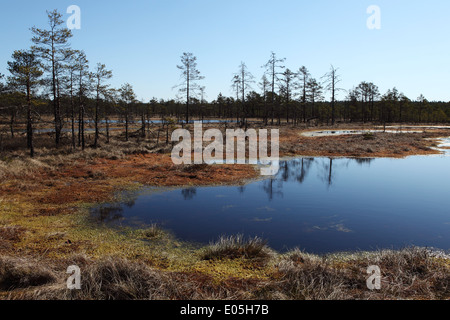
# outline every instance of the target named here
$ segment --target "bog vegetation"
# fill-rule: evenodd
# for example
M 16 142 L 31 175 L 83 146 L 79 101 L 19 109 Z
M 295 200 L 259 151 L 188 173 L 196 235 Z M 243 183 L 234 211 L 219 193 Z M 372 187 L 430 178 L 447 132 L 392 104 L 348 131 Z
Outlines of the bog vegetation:
M 108 84 L 114 73 L 102 62 L 91 64 L 84 52 L 68 45 L 73 33 L 65 25 L 61 14 L 55 10 L 48 12 L 48 25 L 30 28 L 30 47 L 12 52 L 10 61 L 5 61 L 9 74 L 0 76 L 0 179 L 0 294 L 0 298 L 21 299 L 352 299 L 448 299 L 450 295 L 449 261 L 426 249 L 412 248 L 396 251 L 317 256 L 296 250 L 282 255 L 270 249 L 262 239 L 238 236 L 223 236 L 207 247 L 192 249 L 174 240 L 155 224 L 144 230 L 113 230 L 87 221 L 89 204 L 112 201 L 114 191 L 150 185 L 170 187 L 235 183 L 257 177 L 256 169 L 246 166 L 174 166 L 169 156 L 171 131 L 195 119 L 233 120 L 233 126 L 282 126 L 281 155 L 328 156 L 399 156 L 434 153 L 430 139 L 442 136 L 439 132 L 397 135 L 390 133 L 311 139 L 299 135 L 299 129 L 318 124 L 355 126 L 361 123 L 384 125 L 391 123 L 444 123 L 450 120 L 450 102 L 430 102 L 423 96 L 411 100 L 394 87 L 382 94 L 374 83 L 362 82 L 347 90 L 340 87 L 341 72 L 332 65 L 328 74 L 315 78 L 305 66 L 285 67 L 286 60 L 272 52 L 262 67 L 265 72 L 260 80 L 254 78 L 244 61 L 238 64 L 230 80 L 229 96 L 220 93 L 213 101 L 206 101 L 204 78 L 197 66 L 197 58 L 191 53 L 182 53 L 180 63 L 173 66 L 180 70 L 181 81 L 173 87 L 179 91 L 179 99 L 139 101 L 131 84 L 125 83 L 117 89 Z M 369 292 L 365 285 L 367 266 L 376 264 L 383 268 L 382 291 Z M 85 280 L 81 291 L 66 290 L 67 265 L 80 265 Z M 346 91 L 345 98 L 338 100 L 338 91 Z M 225 130 L 230 124 L 223 123 L 219 126 Z
M 149 125 L 156 119 L 164 132 L 172 130 L 175 123 L 184 123 L 194 119 L 212 118 L 233 120 L 244 126 L 250 118 L 266 125 L 290 124 L 295 126 L 314 123 L 328 124 L 357 122 L 370 123 L 438 123 L 448 121 L 450 116 L 450 104 L 446 102 L 430 102 L 423 96 L 413 99 L 408 98 L 395 87 L 382 94 L 374 83 L 364 81 L 347 90 L 339 86 L 341 78 L 339 69 L 332 66 L 328 73 L 318 78 L 313 77 L 307 67 L 299 65 L 291 69 L 285 66 L 286 59 L 277 57 L 276 53 L 272 52 L 267 62 L 262 64 L 265 73 L 258 82 L 244 63 L 240 63 L 230 81 L 231 88 L 224 88 L 224 92 L 234 92 L 229 96 L 221 94 L 212 101 L 204 100 L 206 87 L 202 85 L 203 77 L 197 67 L 197 58 L 191 53 L 183 53 L 178 68 L 181 74 L 181 82 L 174 86 L 180 92 L 179 99 L 167 100 L 154 98 L 149 101 L 139 101 L 131 84 L 125 83 L 119 88 L 112 88 L 107 82 L 114 74 L 102 63 L 91 64 L 83 50 L 70 47 L 69 42 L 73 35 L 71 30 L 67 29 L 60 13 L 56 10 L 48 12 L 48 25 L 42 28 L 34 27 L 30 29 L 31 47 L 12 52 L 11 61 L 7 61 L 8 75 L 0 75 L 0 152 L 5 151 L 23 140 L 26 132 L 26 148 L 34 156 L 34 143 L 33 134 L 37 127 L 44 128 L 54 141 L 54 147 L 69 146 L 74 150 L 98 146 L 100 138 L 109 144 L 111 127 L 122 132 L 121 139 L 128 141 L 131 136 L 144 137 L 149 134 Z M 345 99 L 337 100 L 338 91 L 346 91 Z M 86 141 L 87 127 L 93 133 L 92 140 Z M 129 124 L 135 124 L 132 132 Z

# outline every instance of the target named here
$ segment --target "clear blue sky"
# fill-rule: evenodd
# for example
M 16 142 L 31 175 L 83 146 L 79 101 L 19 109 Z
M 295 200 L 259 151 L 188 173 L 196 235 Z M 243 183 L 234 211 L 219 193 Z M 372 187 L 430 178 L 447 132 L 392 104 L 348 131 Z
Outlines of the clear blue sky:
M 47 27 L 46 10 L 58 9 L 66 19 L 71 16 L 65 12 L 69 5 L 77 5 L 81 8 L 82 30 L 75 30 L 71 43 L 73 48 L 85 50 L 91 65 L 101 62 L 113 71 L 112 86 L 117 87 L 126 82 L 133 85 L 139 99 L 148 100 L 153 96 L 166 99 L 177 95 L 171 88 L 179 82 L 179 71 L 176 67 L 183 52 L 191 52 L 198 57 L 198 68 L 205 77 L 201 84 L 206 86 L 207 100 L 214 100 L 220 91 L 225 95 L 233 95 L 230 88 L 231 77 L 243 60 L 258 81 L 263 74 L 263 66 L 273 50 L 278 56 L 287 58 L 285 65 L 294 71 L 304 64 L 315 78 L 319 78 L 328 71 L 331 63 L 338 68 L 342 78 L 341 87 L 348 90 L 362 81 L 371 81 L 378 85 L 382 93 L 395 86 L 413 100 L 422 93 L 430 100 L 450 100 L 450 0 L 419 1 L 415 0 L 318 0 L 314 1 L 298 0 L 130 0 L 126 1 L 76 0 L 2 0 L 0 14 L 0 72 L 6 74 L 6 64 L 14 50 L 28 48 L 31 44 L 30 26 Z M 367 15 L 366 10 L 369 5 L 378 5 L 381 10 L 381 30 L 369 30 L 366 26 Z M 259 90 L 255 82 L 254 89 Z

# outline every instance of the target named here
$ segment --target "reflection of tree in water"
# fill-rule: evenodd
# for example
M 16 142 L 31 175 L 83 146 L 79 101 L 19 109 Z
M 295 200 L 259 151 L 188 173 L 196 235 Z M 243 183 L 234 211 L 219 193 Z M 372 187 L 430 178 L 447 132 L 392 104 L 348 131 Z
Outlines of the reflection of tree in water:
M 332 185 L 334 176 L 332 175 L 334 174 L 333 169 L 333 160 L 334 159 L 330 158 L 327 160 L 324 159 L 322 162 L 322 165 L 320 169 L 319 174 L 320 179 L 324 182 L 329 186 L 331 186 Z
M 300 172 L 301 173 L 297 174 L 296 179 L 300 184 L 303 183 L 311 166 L 314 161 L 314 158 L 302 158 L 301 161 L 301 165 Z
M 311 166 L 314 162 L 314 158 L 300 158 L 302 159 L 297 159 L 286 161 L 280 163 L 280 169 L 277 178 L 265 180 L 262 187 L 268 196 L 269 200 L 273 200 L 274 196 L 278 196 L 283 197 L 283 183 L 293 180 L 298 182 L 301 184 L 305 179 Z
M 122 195 L 122 199 L 124 199 L 121 203 L 129 208 L 131 208 L 134 206 L 137 199 L 139 195 L 135 192 L 134 191 L 130 191 L 128 192 L 123 192 Z
M 357 163 L 361 165 L 361 166 L 365 164 L 369 166 L 370 167 L 371 162 L 375 159 L 371 158 L 357 158 L 359 159 L 354 159 Z
M 279 183 L 274 184 L 275 179 L 271 178 L 273 179 L 270 179 L 264 180 L 263 187 L 262 187 L 265 192 L 267 193 L 269 200 L 272 200 L 274 196 L 274 195 L 278 195 L 282 198 L 283 194 L 281 190 L 282 188 L 282 181 Z
M 92 214 L 93 218 L 100 222 L 105 223 L 112 223 L 117 221 L 123 219 L 124 206 L 131 208 L 134 206 L 139 195 L 138 193 L 132 191 L 130 192 L 122 192 L 121 196 L 124 200 L 120 203 L 115 203 L 98 207 L 98 208 L 93 209 Z
M 186 188 L 188 189 L 183 189 L 181 192 L 184 198 L 184 200 L 192 200 L 196 194 L 196 188 Z
M 301 158 L 280 162 L 280 169 L 276 178 L 265 180 L 262 187 L 268 196 L 269 200 L 272 200 L 276 195 L 283 197 L 283 185 L 285 182 L 294 181 L 303 184 L 306 178 L 313 167 L 313 164 L 317 164 L 316 171 L 320 180 L 324 182 L 328 187 L 332 186 L 335 179 L 336 170 L 340 168 L 348 168 L 351 162 L 355 161 L 360 165 L 370 165 L 374 159 L 367 158 L 361 159 L 347 159 L 347 161 L 340 160 L 339 162 L 332 158 Z
M 111 223 L 119 220 L 123 218 L 123 208 L 119 205 L 113 205 L 109 206 L 104 206 L 97 208 L 96 208 L 92 211 L 92 215 L 94 218 L 96 220 L 103 223 Z
M 322 181 L 331 186 L 335 177 L 336 166 L 333 158 L 328 158 L 330 159 L 323 159 L 322 163 L 321 172 L 319 173 L 319 177 L 320 177 Z M 343 167 L 348 168 L 349 165 L 353 160 L 361 166 L 366 165 L 370 167 L 371 162 L 375 159 L 372 158 L 357 158 L 353 159 L 349 159 L 345 162 L 339 166 L 338 167 Z
M 243 194 L 245 190 L 245 186 L 241 185 L 243 186 L 239 186 L 238 189 L 239 193 L 242 194 Z
M 292 179 L 298 181 L 299 183 L 303 183 L 311 166 L 314 162 L 314 158 L 300 158 L 302 159 L 297 159 L 289 161 L 286 161 L 280 165 L 280 173 L 282 181 L 286 182 Z
M 283 181 L 288 181 L 290 174 L 290 169 L 291 165 L 288 164 L 288 161 L 286 161 L 280 165 L 281 176 Z

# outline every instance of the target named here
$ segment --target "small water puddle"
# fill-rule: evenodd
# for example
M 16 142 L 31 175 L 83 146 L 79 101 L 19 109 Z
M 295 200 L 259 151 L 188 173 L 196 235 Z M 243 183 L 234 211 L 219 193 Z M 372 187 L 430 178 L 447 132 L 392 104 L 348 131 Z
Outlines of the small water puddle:
M 309 131 L 301 133 L 302 136 L 309 137 L 323 137 L 329 136 L 352 135 L 360 135 L 370 133 L 384 132 L 389 133 L 420 133 L 424 131 L 422 130 L 380 130 L 376 129 L 378 130 L 327 130 L 323 131 L 319 130 L 315 131 Z

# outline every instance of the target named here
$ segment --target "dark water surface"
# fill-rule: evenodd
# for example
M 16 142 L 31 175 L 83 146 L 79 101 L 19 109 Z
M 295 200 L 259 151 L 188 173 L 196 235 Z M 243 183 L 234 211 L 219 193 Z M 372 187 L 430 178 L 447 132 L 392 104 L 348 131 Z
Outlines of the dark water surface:
M 282 251 L 298 247 L 309 252 L 320 253 L 353 250 L 371 250 L 381 248 L 399 248 L 410 245 L 434 247 L 446 250 L 450 249 L 450 158 L 443 156 L 418 157 L 402 159 L 357 159 L 299 158 L 282 162 L 278 175 L 272 179 L 257 181 L 241 187 L 203 187 L 162 191 L 149 188 L 132 194 L 128 203 L 100 207 L 93 210 L 93 215 L 108 223 L 117 224 L 156 223 L 171 231 L 181 240 L 205 243 L 215 240 L 221 235 L 231 235 L 241 233 L 247 236 L 260 236 L 267 240 L 270 247 Z

